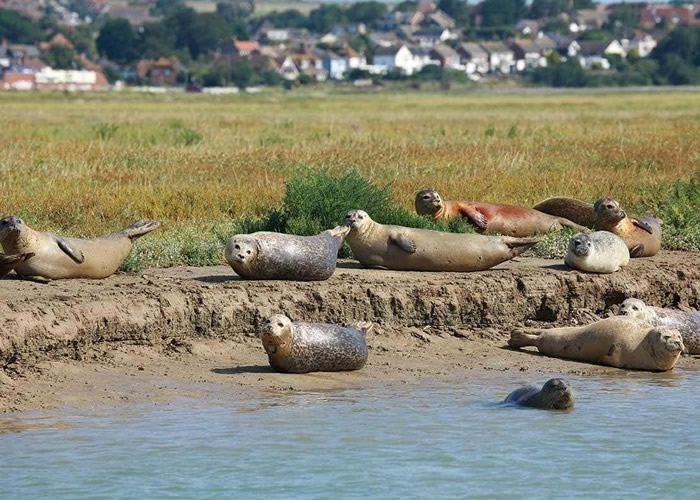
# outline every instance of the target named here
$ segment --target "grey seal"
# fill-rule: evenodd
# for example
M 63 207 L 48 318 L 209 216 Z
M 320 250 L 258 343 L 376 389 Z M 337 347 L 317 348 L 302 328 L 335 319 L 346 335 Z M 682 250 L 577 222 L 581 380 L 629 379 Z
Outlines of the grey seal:
M 573 408 L 574 404 L 574 394 L 569 384 L 565 380 L 558 378 L 554 378 L 549 380 L 540 388 L 533 385 L 522 387 L 511 392 L 503 402 L 506 403 L 541 409 L 552 410 L 569 410 Z
M 569 241 L 568 252 L 565 258 L 565 264 L 571 268 L 594 273 L 612 273 L 619 270 L 629 263 L 630 257 L 627 247 L 623 240 L 614 234 L 607 231 L 597 231 L 589 234 L 579 233 L 573 236 Z

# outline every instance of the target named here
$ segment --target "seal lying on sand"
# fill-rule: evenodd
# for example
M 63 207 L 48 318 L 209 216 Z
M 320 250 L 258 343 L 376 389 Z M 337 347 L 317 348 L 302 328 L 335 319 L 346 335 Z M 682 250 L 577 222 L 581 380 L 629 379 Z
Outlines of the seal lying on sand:
M 270 232 L 260 232 L 236 235 L 227 242 L 225 255 L 227 261 L 236 273 L 246 279 L 289 280 L 318 281 L 329 279 L 336 267 L 338 251 L 349 231 L 348 227 L 337 227 L 314 236 L 300 236 Z
M 625 318 L 618 316 L 602 320 L 585 326 L 544 329 L 517 329 L 512 332 L 508 344 L 513 347 L 535 346 L 542 353 L 548 356 L 587 362 L 621 368 L 654 371 L 665 371 L 673 368 L 683 348 L 681 334 L 676 329 L 661 327 L 653 328 L 643 321 Z
M 564 227 L 573 227 L 580 230 L 587 229 L 565 218 L 553 216 L 528 208 L 510 205 L 468 201 L 443 201 L 438 193 L 430 188 L 417 193 L 415 200 L 416 212 L 420 215 L 430 215 L 434 220 L 449 219 L 459 216 L 465 217 L 480 233 L 485 234 L 499 233 L 504 235 L 516 237 L 523 237 L 560 230 Z
M 624 316 L 635 318 L 648 322 L 651 326 L 658 327 L 668 327 L 676 329 L 680 332 L 685 348 L 684 353 L 691 354 L 700 354 L 700 312 L 687 312 L 664 308 L 660 308 L 647 305 L 641 300 L 633 298 L 629 298 L 623 302 L 618 314 Z
M 63 237 L 52 233 L 35 231 L 24 224 L 20 218 L 15 216 L 0 218 L 0 242 L 6 252 L 13 253 L 34 252 L 34 257 L 20 264 L 15 270 L 18 275 L 42 281 L 49 279 L 82 278 L 91 278 L 96 279 L 108 277 L 114 273 L 129 254 L 134 240 L 152 231 L 160 226 L 160 221 L 152 220 L 142 220 L 120 231 L 92 239 L 83 239 Z
M 463 272 L 485 270 L 519 255 L 540 241 L 536 238 L 493 237 L 471 234 L 460 234 L 380 224 L 373 221 L 365 211 L 352 209 L 345 217 L 345 222 L 351 229 L 347 239 L 355 257 L 366 267 L 398 270 Z
M 574 404 L 574 395 L 570 386 L 565 380 L 558 378 L 554 378 L 547 381 L 541 389 L 533 385 L 528 386 L 517 389 L 510 393 L 503 402 L 534 408 L 552 410 L 569 410 L 573 408 Z
M 532 208 L 538 211 L 554 216 L 559 216 L 583 226 L 590 228 L 594 228 L 594 209 L 593 204 L 573 198 L 565 197 L 552 197 L 538 203 Z
M 579 233 L 573 236 L 569 241 L 568 252 L 565 258 L 565 264 L 569 267 L 589 272 L 600 273 L 613 273 L 629 263 L 630 257 L 626 244 L 621 238 L 607 231 L 597 231 L 589 234 Z
M 28 259 L 34 256 L 34 254 L 30 252 L 30 253 L 15 254 L 11 255 L 7 255 L 0 253 L 0 278 L 6 275 L 22 263 Z
M 372 323 L 361 323 L 345 327 L 332 324 L 293 322 L 285 315 L 274 315 L 265 321 L 261 337 L 263 345 L 268 355 L 270 366 L 277 371 L 291 373 L 306 373 L 316 371 L 343 371 L 360 369 L 366 364 L 368 353 L 364 338 L 367 332 L 372 329 Z
M 645 257 L 652 256 L 659 252 L 661 245 L 661 227 L 659 221 L 653 217 L 632 218 L 627 216 L 616 200 L 606 197 L 596 201 L 594 205 L 594 229 L 610 231 L 624 240 L 630 252 L 630 257 Z

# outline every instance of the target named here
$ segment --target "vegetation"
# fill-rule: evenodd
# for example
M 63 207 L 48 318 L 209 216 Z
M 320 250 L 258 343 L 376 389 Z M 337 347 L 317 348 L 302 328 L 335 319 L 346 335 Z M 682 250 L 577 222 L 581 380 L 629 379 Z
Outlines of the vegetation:
M 606 194 L 616 197 L 631 214 L 656 214 L 664 220 L 664 244 L 667 248 L 700 250 L 699 192 L 700 150 L 697 118 L 700 106 L 694 92 L 566 94 L 548 95 L 482 95 L 450 93 L 321 94 L 318 90 L 297 89 L 292 95 L 276 92 L 230 96 L 111 94 L 0 94 L 0 104 L 7 115 L 0 133 L 0 163 L 1 213 L 22 215 L 32 227 L 74 235 L 97 235 L 121 228 L 141 218 L 161 218 L 164 228 L 140 240 L 124 269 L 182 264 L 199 265 L 215 263 L 222 258 L 223 242 L 236 232 L 269 229 L 309 234 L 340 223 L 347 208 L 364 208 L 378 221 L 447 229 L 412 214 L 415 191 L 431 186 L 447 198 L 477 199 L 530 206 L 546 197 L 563 194 L 591 201 Z M 536 251 L 553 255 L 560 251 L 567 234 L 550 236 Z M 470 230 L 456 221 L 450 230 Z

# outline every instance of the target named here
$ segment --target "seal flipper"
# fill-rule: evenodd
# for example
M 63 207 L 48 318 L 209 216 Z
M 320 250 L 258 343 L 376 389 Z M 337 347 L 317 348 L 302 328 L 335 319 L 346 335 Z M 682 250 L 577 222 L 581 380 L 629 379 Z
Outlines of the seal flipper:
M 610 347 L 606 355 L 602 356 L 599 361 L 600 364 L 617 367 L 621 366 L 619 356 L 621 352 L 621 348 L 620 345 L 613 343 Z
M 520 328 L 512 331 L 507 344 L 511 347 L 518 348 L 528 346 L 536 346 L 537 340 L 543 330 L 533 329 L 524 329 Z
M 645 247 L 644 244 L 638 244 L 631 249 L 629 250 L 630 256 L 631 257 L 635 257 L 642 252 L 643 252 Z
M 461 215 L 465 217 L 479 230 L 484 231 L 487 229 L 488 223 L 487 218 L 480 212 L 476 209 L 472 207 L 468 206 L 461 206 L 460 211 Z
M 653 228 L 647 223 L 639 219 L 635 218 L 631 218 L 632 221 L 635 226 L 649 233 L 649 234 L 653 234 Z
M 543 240 L 540 238 L 521 238 L 509 237 L 505 236 L 500 238 L 507 247 L 511 249 L 512 256 L 517 256 L 523 253 L 530 248 Z
M 414 240 L 407 236 L 403 234 L 393 234 L 389 236 L 389 242 L 397 246 L 402 250 L 408 253 L 415 253 L 416 249 L 416 245 Z
M 366 336 L 366 334 L 373 330 L 374 326 L 375 325 L 371 322 L 367 322 L 363 321 L 348 325 L 348 326 L 353 328 L 357 330 L 362 336 Z
M 22 263 L 35 255 L 36 254 L 29 252 L 31 253 L 23 253 L 19 254 L 7 255 L 0 253 L 0 277 L 4 276 L 14 269 L 16 267 Z
M 57 244 L 62 251 L 78 264 L 82 264 L 84 261 L 84 256 L 82 252 L 71 245 L 69 241 L 59 236 L 53 236 Z
M 156 220 L 143 219 L 138 221 L 130 226 L 123 229 L 120 233 L 125 235 L 132 240 L 134 240 L 160 227 L 162 221 Z
M 586 233 L 590 233 L 591 229 L 585 226 L 583 226 L 563 217 L 557 217 L 557 219 L 562 226 L 565 227 L 569 227 L 574 228 L 582 232 Z

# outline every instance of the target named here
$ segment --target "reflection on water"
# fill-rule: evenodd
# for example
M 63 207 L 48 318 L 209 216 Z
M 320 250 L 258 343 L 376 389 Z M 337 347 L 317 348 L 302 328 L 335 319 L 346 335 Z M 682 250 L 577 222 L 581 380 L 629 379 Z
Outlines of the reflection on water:
M 3 498 L 18 497 L 64 498 L 223 497 L 309 498 L 424 497 L 572 497 L 696 497 L 700 464 L 697 410 L 700 406 L 700 371 L 677 370 L 672 374 L 645 374 L 620 372 L 616 377 L 568 377 L 576 394 L 576 409 L 568 413 L 514 408 L 498 404 L 511 390 L 528 383 L 543 383 L 549 376 L 522 375 L 452 384 L 410 386 L 334 392 L 271 392 L 258 399 L 232 401 L 228 404 L 186 400 L 122 413 L 93 412 L 16 415 L 0 420 L 0 445 L 3 451 Z

